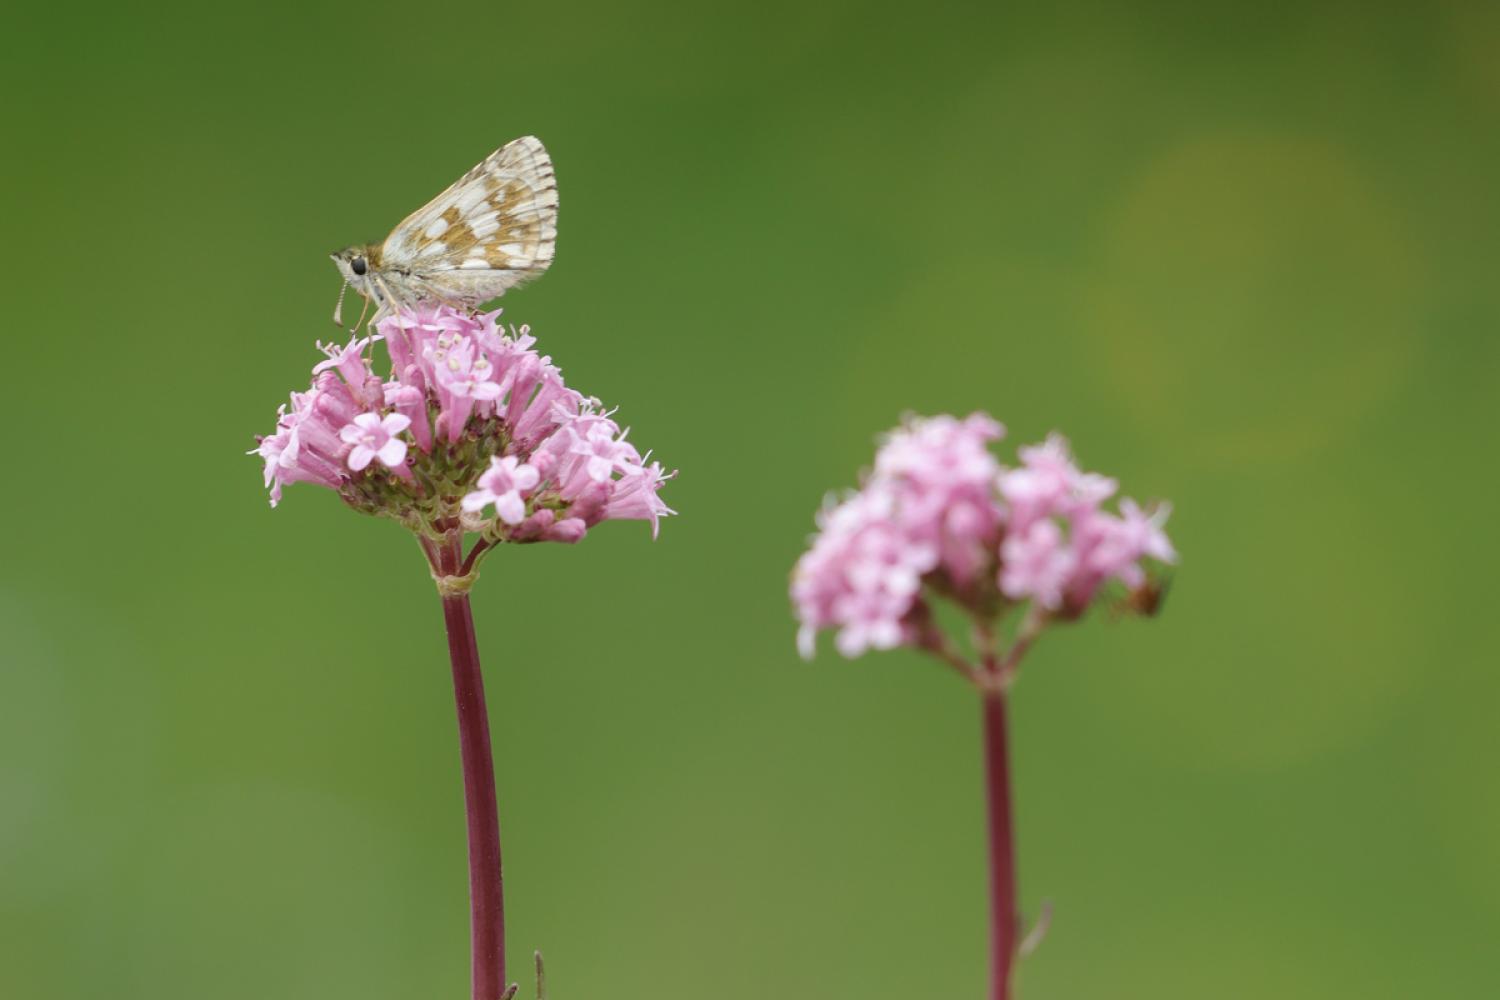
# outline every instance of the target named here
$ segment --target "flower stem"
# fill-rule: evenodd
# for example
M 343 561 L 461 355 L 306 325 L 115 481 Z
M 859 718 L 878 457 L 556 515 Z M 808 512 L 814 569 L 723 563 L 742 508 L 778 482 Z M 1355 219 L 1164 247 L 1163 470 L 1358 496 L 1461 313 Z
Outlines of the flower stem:
M 468 593 L 446 594 L 442 601 L 453 675 L 464 782 L 470 878 L 472 964 L 472 1000 L 498 1000 L 506 989 L 503 898 L 500 834 L 489 727 L 473 618 Z M 437 550 L 440 573 L 458 576 L 463 566 L 461 534 L 454 532 Z
M 1015 850 L 1011 809 L 1011 795 L 1007 742 L 1005 693 L 1000 690 L 983 690 L 982 696 L 988 818 L 991 920 L 991 977 L 990 1000 L 1010 1000 L 1012 970 L 1016 959 L 1019 930 L 1015 869 Z

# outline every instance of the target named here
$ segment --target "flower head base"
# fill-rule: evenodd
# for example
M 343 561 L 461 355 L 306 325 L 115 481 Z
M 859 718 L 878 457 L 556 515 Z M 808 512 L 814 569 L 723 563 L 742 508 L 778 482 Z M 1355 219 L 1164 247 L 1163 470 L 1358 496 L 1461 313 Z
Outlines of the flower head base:
M 379 323 L 378 335 L 323 348 L 329 359 L 314 368 L 312 386 L 280 410 L 276 431 L 257 443 L 274 507 L 288 483 L 313 482 L 335 490 L 353 509 L 398 520 L 420 534 L 436 538 L 458 529 L 480 532 L 486 542 L 579 541 L 591 527 L 608 518 L 649 520 L 654 533 L 660 517 L 673 513 L 657 494 L 670 475 L 637 451 L 597 401 L 568 388 L 550 358 L 538 354 L 527 328 L 506 331 L 495 323 L 499 312 L 472 315 L 447 306 L 398 312 Z M 377 340 L 386 346 L 392 365 L 389 379 L 378 378 L 367 354 Z
M 954 601 L 975 624 L 977 651 L 986 667 L 961 669 L 986 676 L 1003 672 L 995 634 L 1000 618 L 1017 605 L 1030 604 L 1016 644 L 1016 658 L 1046 621 L 1078 619 L 1112 581 L 1132 593 L 1158 587 L 1147 572 L 1146 562 L 1175 563 L 1176 554 L 1162 529 L 1170 508 L 1164 504 L 1148 511 L 1126 498 L 1112 514 L 1103 505 L 1117 491 L 1114 479 L 1078 470 L 1062 437 L 1053 434 L 1044 444 L 1019 449 L 1020 466 L 1005 469 L 988 449 L 1005 429 L 984 413 L 963 419 L 947 416 L 909 420 L 885 439 L 863 488 L 819 514 L 818 533 L 794 570 L 791 593 L 800 622 L 799 648 L 810 657 L 818 630 L 835 629 L 838 649 L 847 656 L 903 644 L 926 648 L 959 665 L 963 658 L 933 624 L 929 598 Z M 1135 599 L 1124 606 L 1145 607 Z

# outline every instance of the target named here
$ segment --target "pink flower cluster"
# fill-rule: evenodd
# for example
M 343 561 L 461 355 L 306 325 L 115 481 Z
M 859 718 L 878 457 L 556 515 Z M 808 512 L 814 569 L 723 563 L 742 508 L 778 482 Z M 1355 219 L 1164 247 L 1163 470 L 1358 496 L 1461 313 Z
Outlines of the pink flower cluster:
M 909 420 L 882 443 L 871 474 L 860 490 L 819 513 L 819 532 L 794 571 L 791 592 L 800 621 L 799 648 L 810 657 L 818 630 L 837 629 L 836 644 L 846 657 L 917 641 L 917 618 L 925 613 L 923 587 L 959 603 L 978 617 L 998 618 L 1010 605 L 1029 600 L 1050 617 L 1075 618 L 1083 613 L 1109 580 L 1134 590 L 1148 583 L 1143 560 L 1175 561 L 1176 555 L 1162 528 L 1169 506 L 1146 511 L 1129 499 L 1121 500 L 1118 515 L 1103 508 L 1116 491 L 1115 480 L 1078 470 L 1062 437 L 1053 434 L 1044 444 L 1019 449 L 1020 466 L 1004 468 L 988 449 L 1005 429 L 985 414 L 960 419 L 948 416 Z
M 310 391 L 292 394 L 290 407 L 282 406 L 275 432 L 258 443 L 273 507 L 291 482 L 313 482 L 337 491 L 355 508 L 397 518 L 414 527 L 458 524 L 504 541 L 578 541 L 591 526 L 608 519 L 648 519 L 655 533 L 660 517 L 673 513 L 657 495 L 668 474 L 636 449 L 597 401 L 568 388 L 550 358 L 539 355 L 527 329 L 506 331 L 495 323 L 499 312 L 472 315 L 447 306 L 393 314 L 378 324 L 379 336 L 352 340 L 346 347 L 323 346 L 329 359 L 315 366 Z M 375 340 L 385 343 L 392 365 L 390 379 L 379 379 L 367 354 Z
M 290 409 L 284 404 L 279 408 L 276 432 L 258 439 L 258 446 L 253 452 L 264 459 L 264 474 L 273 507 L 280 503 L 283 486 L 309 481 L 337 491 L 355 470 L 345 466 L 354 451 L 356 433 L 377 433 L 368 421 L 356 423 L 362 415 L 373 416 L 375 424 L 384 429 L 380 416 L 374 412 L 384 399 L 384 389 L 363 355 L 371 339 L 352 340 L 342 351 L 333 345 L 318 345 L 330 358 L 314 367 L 311 388 L 305 393 L 292 392 Z M 363 447 L 379 455 L 387 442 L 371 437 Z M 398 474 L 407 475 L 404 446 L 394 466 Z M 385 450 L 386 458 L 397 459 L 395 449 Z M 358 460 L 370 464 L 363 450 Z

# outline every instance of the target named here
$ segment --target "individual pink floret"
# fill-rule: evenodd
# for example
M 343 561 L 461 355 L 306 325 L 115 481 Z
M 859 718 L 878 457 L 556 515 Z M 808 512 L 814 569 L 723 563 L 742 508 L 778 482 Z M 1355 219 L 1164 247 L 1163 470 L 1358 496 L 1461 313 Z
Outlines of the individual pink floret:
M 346 459 L 349 468 L 356 472 L 363 471 L 374 459 L 389 468 L 396 468 L 404 462 L 408 444 L 398 436 L 412 424 L 408 417 L 395 413 L 382 416 L 375 412 L 360 413 L 339 431 L 341 440 L 352 447 Z
M 479 511 L 493 503 L 500 519 L 510 525 L 519 525 L 525 517 L 526 507 L 524 495 L 536 487 L 541 477 L 534 467 L 522 463 L 514 456 L 492 457 L 490 469 L 480 476 L 477 483 L 478 489 L 462 498 L 462 509 L 469 512 Z

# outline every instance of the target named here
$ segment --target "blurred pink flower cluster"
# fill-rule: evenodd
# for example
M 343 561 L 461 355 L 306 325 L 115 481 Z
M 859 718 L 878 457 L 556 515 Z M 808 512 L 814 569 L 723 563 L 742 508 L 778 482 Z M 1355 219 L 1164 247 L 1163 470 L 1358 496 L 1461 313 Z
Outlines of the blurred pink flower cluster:
M 314 367 L 312 387 L 280 409 L 276 431 L 257 443 L 274 507 L 285 485 L 308 481 L 336 490 L 355 509 L 396 518 L 416 530 L 446 531 L 456 523 L 493 541 L 578 541 L 591 526 L 608 519 L 649 520 L 654 534 L 660 517 L 673 513 L 657 495 L 669 474 L 637 450 L 597 401 L 568 388 L 550 358 L 538 354 L 527 328 L 507 331 L 495 323 L 500 311 L 472 315 L 446 306 L 393 314 L 378 324 L 379 335 L 323 348 L 329 359 Z M 367 355 L 374 341 L 384 342 L 393 366 L 388 380 L 378 378 Z
M 950 416 L 909 419 L 883 442 L 863 488 L 818 514 L 818 532 L 794 571 L 791 592 L 800 623 L 799 648 L 810 657 L 818 631 L 835 628 L 837 648 L 845 655 L 930 641 L 930 614 L 923 591 L 952 600 L 982 624 L 997 621 L 1012 605 L 1030 601 L 1037 619 L 1080 617 L 1110 580 L 1132 591 L 1149 586 L 1145 561 L 1174 562 L 1176 555 L 1162 528 L 1170 509 L 1164 504 L 1147 511 L 1125 498 L 1115 514 L 1103 506 L 1118 489 L 1113 479 L 1078 470 L 1062 437 L 1053 434 L 1044 444 L 1019 449 L 1020 465 L 1004 468 L 989 449 L 1005 433 L 1002 426 L 983 413 L 961 419 Z

